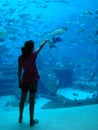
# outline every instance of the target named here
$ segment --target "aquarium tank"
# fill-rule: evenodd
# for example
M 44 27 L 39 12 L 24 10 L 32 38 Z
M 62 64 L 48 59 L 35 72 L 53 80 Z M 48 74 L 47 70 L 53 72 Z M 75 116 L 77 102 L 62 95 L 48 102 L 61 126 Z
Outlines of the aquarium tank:
M 64 111 L 77 108 L 78 109 L 82 108 L 86 109 L 87 107 L 94 106 L 98 109 L 98 53 L 98 0 L 1 0 L 0 3 L 0 100 L 0 104 L 1 113 L 10 113 L 13 109 L 16 116 L 15 121 L 18 116 L 15 113 L 15 109 L 18 113 L 18 106 L 19 104 L 21 91 L 18 85 L 18 58 L 21 54 L 21 49 L 24 45 L 25 41 L 29 40 L 33 40 L 35 44 L 35 50 L 40 46 L 43 41 L 47 39 L 49 40 L 38 55 L 36 63 L 40 79 L 38 83 L 38 90 L 36 94 L 36 100 L 37 112 L 43 111 L 41 112 L 48 111 L 54 112 L 62 110 Z M 59 121 L 59 126 L 55 124 L 54 128 L 54 123 L 50 122 L 51 127 L 48 126 L 42 127 L 47 130 L 51 128 L 52 129 L 61 130 L 60 123 L 61 125 L 63 120 Z M 69 128 L 73 130 L 74 128 L 69 127 L 64 124 L 62 130 Z M 94 127 L 89 130 L 97 130 L 98 126 L 96 122 Z M 4 123 L 0 127 L 0 129 L 4 129 Z M 28 106 L 28 98 L 25 105 Z M 27 112 L 24 117 L 28 116 Z M 47 118 L 46 115 L 42 118 Z M 3 115 L 4 120 L 2 121 L 5 122 L 5 119 Z M 83 130 L 88 130 L 86 128 Z M 39 125 L 41 125 L 42 121 Z M 81 129 L 74 129 L 77 130 Z

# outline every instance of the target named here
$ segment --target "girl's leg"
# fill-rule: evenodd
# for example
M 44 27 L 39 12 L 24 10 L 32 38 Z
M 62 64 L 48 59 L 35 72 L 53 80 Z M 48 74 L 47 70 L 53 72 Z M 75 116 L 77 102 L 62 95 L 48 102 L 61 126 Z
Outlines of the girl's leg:
M 34 111 L 35 101 L 35 97 L 37 89 L 38 81 L 34 81 L 36 82 L 32 82 L 32 84 L 31 84 L 29 89 L 30 93 L 29 100 L 29 106 L 30 120 L 30 126 L 32 126 L 34 124 L 38 123 L 38 120 L 34 120 Z
M 29 103 L 30 106 L 29 107 L 30 118 L 30 122 L 32 122 L 34 119 L 34 112 L 35 100 L 35 93 L 30 92 Z
M 22 123 L 22 118 L 24 107 L 25 102 L 27 95 L 27 91 L 25 92 L 21 91 L 21 97 L 19 107 L 19 115 L 20 113 L 19 118 L 19 123 Z

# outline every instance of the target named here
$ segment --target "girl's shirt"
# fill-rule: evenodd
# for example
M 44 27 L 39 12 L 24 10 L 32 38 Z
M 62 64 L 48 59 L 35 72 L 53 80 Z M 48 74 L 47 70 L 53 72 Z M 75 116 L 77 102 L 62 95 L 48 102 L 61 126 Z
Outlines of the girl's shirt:
M 30 82 L 38 80 L 40 78 L 37 70 L 36 63 L 37 53 L 38 52 L 34 51 L 27 57 L 26 57 L 21 56 L 23 55 L 19 56 L 18 61 L 19 64 L 23 69 L 22 82 L 30 83 Z

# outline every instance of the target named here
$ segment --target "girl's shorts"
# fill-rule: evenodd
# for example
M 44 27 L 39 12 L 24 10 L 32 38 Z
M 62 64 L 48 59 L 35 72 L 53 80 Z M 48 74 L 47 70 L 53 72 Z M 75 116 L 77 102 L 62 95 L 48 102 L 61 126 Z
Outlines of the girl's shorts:
M 21 88 L 22 91 L 25 92 L 30 91 L 30 93 L 34 93 L 37 92 L 38 82 L 39 81 L 34 81 L 30 83 L 22 83 Z

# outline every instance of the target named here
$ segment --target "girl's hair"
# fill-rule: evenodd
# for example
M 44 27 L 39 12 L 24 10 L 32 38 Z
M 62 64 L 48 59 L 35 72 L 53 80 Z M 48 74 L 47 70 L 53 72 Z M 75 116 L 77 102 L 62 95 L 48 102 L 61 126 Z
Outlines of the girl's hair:
M 21 50 L 22 50 L 22 55 L 23 57 L 27 57 L 31 54 L 34 49 L 34 41 L 30 40 L 28 41 L 26 41 L 24 45 Z

